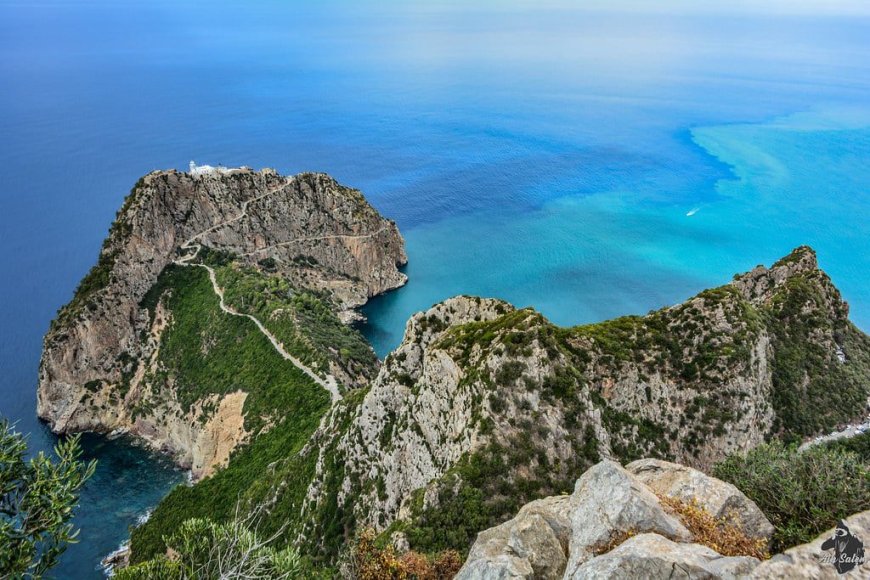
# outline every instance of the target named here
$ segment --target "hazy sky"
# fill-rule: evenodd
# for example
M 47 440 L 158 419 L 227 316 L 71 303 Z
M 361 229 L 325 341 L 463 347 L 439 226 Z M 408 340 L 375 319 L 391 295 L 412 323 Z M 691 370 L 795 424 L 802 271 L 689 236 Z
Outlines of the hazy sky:
M 432 4 L 448 5 L 453 4 L 463 6 L 481 4 L 499 5 L 506 9 L 546 8 L 561 7 L 575 9 L 581 8 L 614 11 L 623 10 L 678 13 L 720 12 L 727 13 L 741 12 L 778 14 L 823 15 L 863 15 L 870 16 L 870 1 L 866 0 L 516 0 L 512 1 L 496 0 L 482 0 L 478 2 L 465 0 L 444 0 Z
M 664 1 L 648 0 L 617 0 L 611 5 L 647 9 L 658 9 L 663 11 L 678 10 L 683 10 L 687 12 L 718 11 L 730 12 L 739 11 L 777 13 L 811 14 L 815 13 L 824 14 L 863 14 L 870 15 L 870 3 L 865 0 L 701 0 L 668 0 Z

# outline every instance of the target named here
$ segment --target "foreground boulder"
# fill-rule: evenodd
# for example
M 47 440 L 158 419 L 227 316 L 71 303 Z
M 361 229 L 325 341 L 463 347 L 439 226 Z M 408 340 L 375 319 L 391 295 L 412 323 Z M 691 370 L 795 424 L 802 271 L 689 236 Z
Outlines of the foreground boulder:
M 712 515 L 718 518 L 735 518 L 747 536 L 769 541 L 775 531 L 773 526 L 753 501 L 747 497 L 733 485 L 709 476 L 693 468 L 657 459 L 643 459 L 627 464 L 626 469 L 658 495 L 670 497 L 685 502 L 694 501 Z
M 765 528 L 766 519 L 738 490 L 730 490 L 724 482 L 694 471 L 680 472 L 681 466 L 663 462 L 660 473 L 670 473 L 673 480 L 689 477 L 696 485 L 664 486 L 665 477 L 653 477 L 653 463 L 634 462 L 628 470 L 613 461 L 605 460 L 587 470 L 577 482 L 572 496 L 556 496 L 532 502 L 523 507 L 513 519 L 479 534 L 457 579 L 462 580 L 523 578 L 531 579 L 630 578 L 674 577 L 675 570 L 685 578 L 729 578 L 746 577 L 760 562 L 753 557 L 726 557 L 710 548 L 693 542 L 692 534 L 679 519 L 667 510 L 656 494 L 678 488 L 682 493 L 673 492 L 677 499 L 702 505 L 706 502 L 724 514 L 723 504 L 730 503 L 741 508 L 752 517 L 736 518 L 735 524 L 746 534 Z M 665 491 L 650 487 L 631 470 L 645 473 L 645 477 Z M 705 499 L 702 495 L 709 492 L 712 497 Z
M 532 502 L 523 507 L 515 518 L 498 526 L 481 532 L 470 553 L 466 564 L 456 578 L 477 579 L 522 578 L 537 578 L 548 580 L 562 578 L 567 562 L 568 545 L 571 532 L 571 522 L 568 516 L 570 509 L 569 496 L 557 496 Z
M 572 573 L 580 565 L 602 551 L 617 538 L 629 533 L 653 532 L 684 542 L 691 541 L 691 534 L 676 518 L 666 512 L 652 491 L 618 464 L 612 461 L 603 461 L 590 469 L 577 481 L 575 490 L 571 497 L 571 514 L 572 532 L 569 549 L 570 553 L 568 572 Z
M 648 533 L 632 537 L 608 553 L 593 559 L 580 567 L 568 578 L 577 579 L 642 578 L 690 578 L 694 580 L 745 577 L 758 565 L 758 560 L 750 557 L 724 557 L 708 547 L 697 544 L 677 543 L 656 534 Z

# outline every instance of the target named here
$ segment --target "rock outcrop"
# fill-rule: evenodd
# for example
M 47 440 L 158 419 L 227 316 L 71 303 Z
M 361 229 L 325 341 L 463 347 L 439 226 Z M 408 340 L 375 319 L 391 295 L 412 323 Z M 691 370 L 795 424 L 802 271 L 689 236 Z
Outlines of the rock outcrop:
M 652 533 L 683 542 L 691 541 L 691 534 L 674 516 L 666 512 L 653 492 L 614 461 L 604 461 L 591 468 L 578 480 L 570 501 L 572 532 L 569 548 L 570 556 L 566 573 L 572 577 L 581 565 L 592 558 L 612 542 L 615 537 L 632 533 Z
M 774 528 L 754 502 L 748 498 L 733 485 L 709 476 L 693 468 L 657 459 L 644 459 L 627 464 L 626 469 L 658 495 L 670 497 L 683 502 L 694 501 L 714 517 L 721 518 L 728 516 L 736 518 L 747 535 L 769 541 L 773 534 Z
M 523 507 L 513 519 L 479 534 L 457 579 L 505 578 L 555 580 L 561 579 L 662 578 L 676 577 L 713 579 L 746 577 L 760 562 L 752 556 L 724 556 L 709 547 L 695 543 L 692 534 L 641 480 L 614 462 L 604 461 L 590 468 L 577 482 L 572 496 L 557 496 L 535 501 Z M 728 485 L 709 476 L 704 488 L 697 487 L 698 496 L 683 494 L 685 501 L 702 502 L 704 489 Z M 735 497 L 735 505 L 746 505 L 751 500 Z M 740 528 L 746 535 L 753 531 L 748 528 Z M 759 511 L 757 517 L 765 519 Z
M 38 413 L 57 432 L 125 430 L 173 454 L 182 465 L 191 466 L 198 475 L 206 475 L 213 466 L 224 464 L 233 448 L 247 437 L 244 424 L 245 393 L 216 393 L 193 402 L 180 400 L 171 382 L 154 380 L 163 368 L 159 359 L 161 341 L 176 317 L 159 299 L 144 305 L 162 275 L 190 242 L 209 250 L 213 256 L 232 256 L 235 267 L 263 273 L 263 280 L 280 279 L 295 292 L 305 291 L 319 298 L 336 314 L 315 314 L 321 317 L 340 315 L 350 321 L 353 310 L 375 295 L 402 285 L 406 278 L 397 268 L 406 262 L 403 241 L 394 223 L 381 217 L 357 191 L 342 186 L 326 175 L 310 173 L 286 178 L 271 170 L 238 169 L 187 173 L 159 170 L 142 178 L 127 197 L 102 248 L 98 263 L 81 283 L 72 301 L 61 309 L 46 336 L 39 374 Z M 298 343 L 324 360 L 321 372 L 334 375 L 349 387 L 367 383 L 366 373 L 337 353 L 305 334 L 305 326 L 313 315 L 301 310 L 294 320 Z
M 745 578 L 758 564 L 758 560 L 750 557 L 724 557 L 708 547 L 691 543 L 676 543 L 656 534 L 646 533 L 630 538 L 613 550 L 590 561 L 565 578 L 580 580 L 608 580 L 620 578 L 679 578 L 695 580 L 705 580 Z
M 313 512 L 335 495 L 348 521 L 382 530 L 390 526 L 406 529 L 411 548 L 425 551 L 444 544 L 433 540 L 441 527 L 456 527 L 453 548 L 466 549 L 457 538 L 466 528 L 463 513 L 482 513 L 492 526 L 507 519 L 510 506 L 570 490 L 577 475 L 604 457 L 624 462 L 651 455 L 703 470 L 730 454 L 748 451 L 772 435 L 796 439 L 863 413 L 870 383 L 870 340 L 847 320 L 848 307 L 828 277 L 818 267 L 813 250 L 802 246 L 770 268 L 759 267 L 719 288 L 705 291 L 682 304 L 647 314 L 571 328 L 557 328 L 532 309 L 516 309 L 503 301 L 462 296 L 437 304 L 409 320 L 402 343 L 385 361 L 369 392 L 322 431 L 319 468 L 307 496 Z M 651 486 L 677 498 L 709 486 L 705 507 L 716 514 L 732 508 L 755 514 L 750 502 L 736 506 L 733 488 L 712 485 L 695 470 L 648 464 L 633 466 Z M 746 521 L 754 536 L 770 537 L 769 523 Z M 306 536 L 321 538 L 320 525 L 314 517 Z M 333 457 L 343 465 L 340 473 L 327 466 Z M 836 383 L 837 398 L 828 396 Z

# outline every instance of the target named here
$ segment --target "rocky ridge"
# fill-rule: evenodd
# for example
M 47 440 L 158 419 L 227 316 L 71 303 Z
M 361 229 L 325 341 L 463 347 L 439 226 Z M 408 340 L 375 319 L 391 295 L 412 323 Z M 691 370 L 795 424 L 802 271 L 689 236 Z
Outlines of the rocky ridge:
M 318 471 L 307 493 L 308 525 L 299 537 L 322 538 L 320 507 L 337 496 L 341 512 L 357 525 L 372 526 L 422 551 L 452 547 L 462 550 L 478 530 L 501 521 L 527 501 L 568 490 L 578 474 L 604 457 L 626 462 L 650 455 L 705 469 L 730 453 L 745 452 L 773 435 L 797 439 L 861 415 L 866 407 L 870 374 L 870 341 L 848 321 L 848 308 L 808 247 L 801 247 L 769 268 L 759 267 L 724 286 L 701 293 L 684 303 L 639 317 L 633 316 L 588 326 L 558 328 L 532 309 L 517 309 L 500 300 L 465 297 L 452 298 L 410 318 L 402 343 L 386 360 L 367 394 L 333 411 L 342 418 L 326 423 L 309 452 L 319 454 Z
M 162 368 L 160 347 L 176 316 L 160 298 L 148 301 L 158 283 L 193 240 L 213 256 L 232 256 L 234 269 L 290 282 L 288 293 L 309 292 L 345 321 L 354 319 L 354 310 L 370 297 L 402 285 L 406 278 L 397 268 L 406 262 L 402 239 L 394 223 L 381 217 L 356 190 L 345 188 L 323 173 L 284 177 L 271 170 L 256 171 L 244 168 L 186 173 L 159 170 L 142 178 L 127 197 L 101 250 L 98 263 L 82 281 L 72 301 L 61 309 L 46 336 L 39 374 L 38 413 L 57 432 L 98 431 L 127 431 L 173 454 L 182 465 L 190 466 L 198 477 L 209 473 L 214 466 L 225 464 L 230 452 L 250 435 L 245 425 L 246 390 L 211 393 L 192 401 L 181 401 L 171 381 L 155 381 Z M 318 374 L 337 377 L 347 386 L 356 386 L 361 377 L 354 366 L 322 347 Z M 295 320 L 303 335 L 305 320 Z

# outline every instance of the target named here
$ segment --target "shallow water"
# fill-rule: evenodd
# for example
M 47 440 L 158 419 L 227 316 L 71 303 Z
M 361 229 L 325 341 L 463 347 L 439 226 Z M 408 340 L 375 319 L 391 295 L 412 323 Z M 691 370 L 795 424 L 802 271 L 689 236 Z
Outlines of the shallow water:
M 366 332 L 382 355 L 398 343 L 408 315 L 456 293 L 485 294 L 536 307 L 558 324 L 578 324 L 674 303 L 762 262 L 770 263 L 798 244 L 812 243 L 864 329 L 870 328 L 868 193 L 870 182 L 870 17 L 861 3 L 843 0 L 830 10 L 815 2 L 736 3 L 703 2 L 616 3 L 502 2 L 254 2 L 0 1 L 0 401 L 0 413 L 17 421 L 35 448 L 51 447 L 53 436 L 35 420 L 35 387 L 41 339 L 52 316 L 95 260 L 100 243 L 123 197 L 140 175 L 154 168 L 186 168 L 187 162 L 324 171 L 361 190 L 385 215 L 396 219 L 408 242 L 410 284 L 369 304 Z M 115 549 L 130 522 L 180 479 L 180 474 L 136 448 L 93 438 L 87 449 L 103 458 L 98 475 L 87 488 L 77 520 L 84 528 L 81 543 L 70 548 L 58 577 L 94 578 L 98 556 Z

